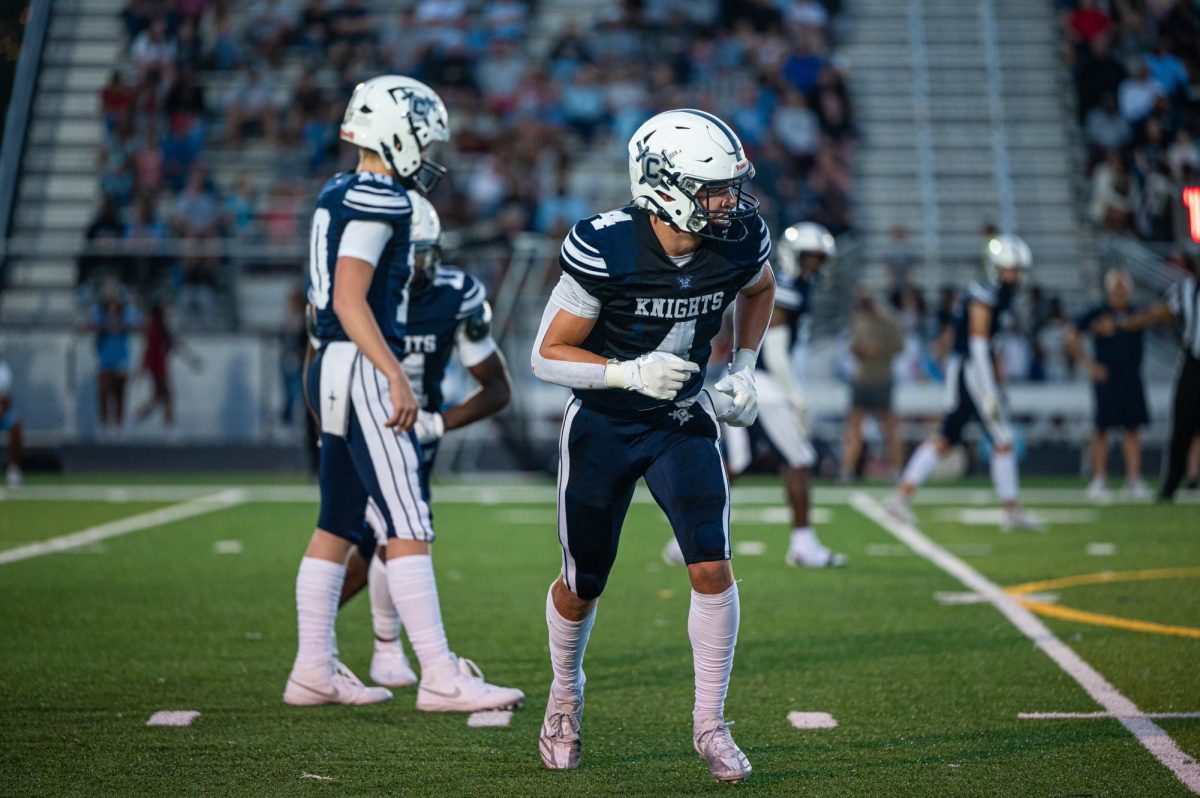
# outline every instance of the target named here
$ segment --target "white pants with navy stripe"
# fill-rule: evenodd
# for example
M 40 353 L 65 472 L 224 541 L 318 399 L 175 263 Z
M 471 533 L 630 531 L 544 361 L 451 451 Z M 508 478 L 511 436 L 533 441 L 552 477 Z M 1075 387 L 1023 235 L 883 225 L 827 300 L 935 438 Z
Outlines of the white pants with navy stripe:
M 795 410 L 776 381 L 767 372 L 759 372 L 754 376 L 760 406 L 756 423 L 784 462 L 791 468 L 810 468 L 816 461 L 815 451 L 810 441 L 802 432 Z M 732 473 L 739 474 L 748 468 L 752 459 L 749 429 L 725 426 L 726 458 Z

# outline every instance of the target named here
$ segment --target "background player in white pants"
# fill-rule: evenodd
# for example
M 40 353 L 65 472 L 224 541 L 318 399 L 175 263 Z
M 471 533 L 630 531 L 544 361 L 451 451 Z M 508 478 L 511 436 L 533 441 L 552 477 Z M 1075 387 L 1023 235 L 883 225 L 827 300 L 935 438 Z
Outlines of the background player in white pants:
M 961 441 L 964 428 L 971 421 L 979 421 L 992 443 L 990 467 L 993 484 L 1004 509 L 1001 530 L 1042 530 L 1040 521 L 1021 510 L 1018 504 L 1018 474 L 1013 431 L 997 380 L 990 342 L 1000 325 L 1000 317 L 1008 311 L 1020 283 L 1033 264 L 1028 244 L 1015 235 L 1000 235 L 990 240 L 986 247 L 986 282 L 972 282 L 962 299 L 954 320 L 954 347 L 947 366 L 947 386 L 951 409 L 944 419 L 941 431 L 921 444 L 909 460 L 896 491 L 884 504 L 892 515 L 910 525 L 916 522 L 909 505 L 917 490 L 933 471 L 939 459 Z
M 758 374 L 759 415 L 756 424 L 784 461 L 781 471 L 787 497 L 792 511 L 793 523 L 786 560 L 789 565 L 820 568 L 845 565 L 845 555 L 831 551 L 821 543 L 810 520 L 811 473 L 817 457 L 808 436 L 809 423 L 807 399 L 795 380 L 791 352 L 811 309 L 811 290 L 823 267 L 836 256 L 836 240 L 823 226 L 813 223 L 800 223 L 786 229 L 776 248 L 778 269 L 775 303 L 770 325 L 764 338 Z M 726 466 L 731 480 L 745 471 L 752 459 L 750 437 L 747 429 L 727 427 L 724 431 Z M 683 564 L 684 559 L 678 542 L 673 536 L 664 548 L 663 559 L 670 564 Z

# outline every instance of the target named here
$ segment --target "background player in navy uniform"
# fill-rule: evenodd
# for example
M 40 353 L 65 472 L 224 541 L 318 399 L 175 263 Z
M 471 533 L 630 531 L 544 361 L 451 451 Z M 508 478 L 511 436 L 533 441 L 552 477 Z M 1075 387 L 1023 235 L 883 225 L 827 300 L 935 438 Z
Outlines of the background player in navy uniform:
M 423 498 L 430 500 L 430 478 L 441 437 L 448 431 L 458 429 L 499 412 L 508 404 L 511 394 L 511 381 L 506 364 L 490 333 L 491 312 L 482 282 L 458 269 L 441 266 L 441 225 L 436 211 L 426 198 L 410 191 L 413 210 L 411 238 L 414 256 L 414 274 L 411 284 L 402 364 L 421 406 L 415 428 L 421 452 L 420 482 Z M 386 566 L 386 541 L 377 541 L 378 527 L 365 536 L 350 559 L 343 594 L 343 603 L 368 585 L 375 640 L 369 675 L 375 683 L 393 687 L 410 686 L 418 682 L 399 641 L 400 623 L 388 586 Z M 454 353 L 480 387 L 451 408 L 443 408 L 442 385 L 448 363 Z
M 584 682 L 582 660 L 596 605 L 614 562 L 622 524 L 638 480 L 643 478 L 668 518 L 684 552 L 692 587 L 689 627 L 695 666 L 694 745 L 718 781 L 739 781 L 750 773 L 750 763 L 733 741 L 723 715 L 738 626 L 739 604 L 730 564 L 728 487 L 718 448 L 719 420 L 745 427 L 758 413 L 753 369 L 774 301 L 774 278 L 768 262 L 772 241 L 755 199 L 743 191 L 754 172 L 736 136 L 719 118 L 686 108 L 656 115 L 636 131 L 628 148 L 633 204 L 576 223 L 564 241 L 560 258 L 563 273 L 547 305 L 530 360 L 539 378 L 574 389 L 560 433 L 559 532 L 564 564 L 547 597 L 547 621 L 554 678 L 540 740 L 540 755 L 549 769 L 578 767 Z M 722 409 L 701 389 L 713 339 L 729 304 L 735 304 L 733 366 L 716 386 Z
M 321 190 L 312 220 L 308 300 L 313 312 L 315 357 L 306 378 L 306 398 L 317 411 L 321 428 L 320 516 L 297 575 L 296 596 L 299 636 L 297 656 L 283 696 L 289 705 L 378 703 L 392 698 L 387 688 L 365 686 L 337 660 L 334 627 L 349 551 L 362 537 L 367 512 L 387 532 L 389 589 L 423 670 L 416 707 L 426 710 L 476 710 L 511 704 L 521 693 L 486 685 L 472 664 L 451 654 L 442 625 L 429 549 L 433 534 L 429 508 L 419 489 L 419 450 L 413 430 L 420 408 L 401 364 L 411 272 L 411 204 L 406 186 L 427 192 L 444 170 L 424 157 L 426 147 L 449 138 L 447 114 L 439 97 L 422 83 L 398 76 L 382 76 L 358 85 L 347 109 L 340 136 L 361 148 L 357 172 L 334 175 Z
M 999 235 L 986 245 L 987 282 L 973 282 L 962 299 L 954 320 L 954 347 L 947 364 L 947 385 L 952 410 L 943 419 L 941 432 L 922 443 L 908 461 L 896 491 L 884 504 L 888 511 L 906 523 L 916 523 L 910 507 L 913 496 L 951 446 L 961 443 L 966 423 L 979 420 L 992 444 L 990 467 L 993 484 L 1004 510 L 1000 527 L 1005 531 L 1042 529 L 1041 523 L 1018 506 L 1018 477 L 1013 431 L 997 381 L 990 344 L 1002 317 L 1008 311 L 1025 272 L 1033 265 L 1028 245 L 1016 235 Z
M 1080 316 L 1068 330 L 1066 339 L 1068 349 L 1082 366 L 1092 382 L 1094 391 L 1094 430 L 1091 443 L 1093 477 L 1087 489 L 1088 498 L 1097 501 L 1105 501 L 1111 498 L 1107 487 L 1108 433 L 1117 427 L 1123 431 L 1122 447 L 1126 473 L 1125 496 L 1135 499 L 1150 498 L 1151 492 L 1142 478 L 1140 428 L 1150 423 L 1141 368 L 1143 356 L 1143 331 L 1127 331 L 1109 335 L 1109 320 L 1121 319 L 1139 310 L 1131 303 L 1132 282 L 1126 272 L 1114 268 L 1105 275 L 1106 300 Z M 1082 344 L 1080 332 L 1092 336 L 1093 354 L 1089 355 Z
M 809 423 L 807 400 L 795 380 L 791 352 L 811 311 L 811 292 L 824 264 L 837 255 L 834 237 L 822 226 L 813 223 L 800 223 L 786 229 L 776 249 L 777 281 L 774 310 L 763 343 L 760 370 L 756 377 L 760 413 L 755 423 L 783 460 L 782 476 L 794 520 L 785 561 L 790 565 L 820 568 L 845 565 L 846 556 L 831 551 L 821 543 L 810 521 L 811 474 L 816 458 L 808 433 Z M 747 430 L 737 427 L 726 430 L 727 469 L 733 479 L 751 464 L 750 439 Z M 663 557 L 669 564 L 683 564 L 684 558 L 677 540 L 673 539 L 665 546 Z

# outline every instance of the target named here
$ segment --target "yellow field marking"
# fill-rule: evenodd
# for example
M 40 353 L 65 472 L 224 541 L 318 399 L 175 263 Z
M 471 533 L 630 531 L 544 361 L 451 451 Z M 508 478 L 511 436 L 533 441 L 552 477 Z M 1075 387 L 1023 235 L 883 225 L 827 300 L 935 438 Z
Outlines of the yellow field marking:
M 1124 572 L 1104 572 L 1031 582 L 1004 588 L 1006 593 L 1015 597 L 1019 603 L 1032 611 L 1045 616 L 1081 623 L 1140 632 L 1200 639 L 1200 628 L 1194 627 L 1168 625 L 1089 612 L 1055 604 L 1051 604 L 1027 598 L 1027 594 L 1078 586 L 1124 582 L 1200 578 L 1200 568 L 1171 568 Z

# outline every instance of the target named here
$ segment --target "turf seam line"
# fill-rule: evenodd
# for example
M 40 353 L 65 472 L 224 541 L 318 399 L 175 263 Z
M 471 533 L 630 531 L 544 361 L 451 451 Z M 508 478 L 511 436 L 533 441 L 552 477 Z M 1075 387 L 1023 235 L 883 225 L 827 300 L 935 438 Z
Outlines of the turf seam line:
M 245 503 L 245 493 L 240 489 L 227 489 L 209 495 L 109 522 L 75 532 L 7 550 L 0 551 L 0 565 L 8 564 L 92 544 L 112 538 L 205 514 Z
M 1200 764 L 1187 755 L 1170 736 L 1094 668 L 1062 641 L 1032 612 L 965 562 L 941 547 L 914 527 L 892 518 L 878 501 L 865 493 L 857 492 L 851 496 L 851 505 L 909 547 L 972 590 L 982 595 L 1018 629 L 1080 685 L 1093 700 L 1110 713 L 1162 764 L 1193 793 L 1200 794 Z

